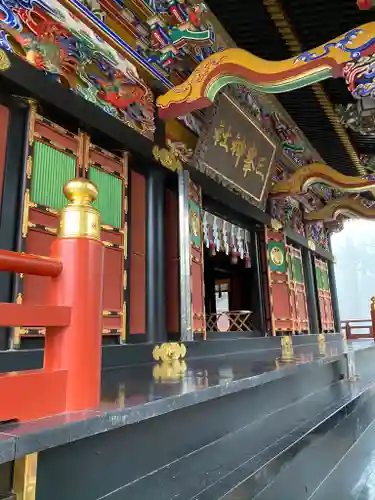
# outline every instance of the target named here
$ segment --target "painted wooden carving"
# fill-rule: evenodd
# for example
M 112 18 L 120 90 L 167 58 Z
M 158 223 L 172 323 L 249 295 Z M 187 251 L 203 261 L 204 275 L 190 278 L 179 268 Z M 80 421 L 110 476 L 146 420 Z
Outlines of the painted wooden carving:
M 271 191 L 271 195 L 281 197 L 305 194 L 312 185 L 317 184 L 323 184 L 342 191 L 347 192 L 358 193 L 370 190 L 375 188 L 375 180 L 368 180 L 364 178 L 352 176 L 348 176 L 343 174 L 323 163 L 312 163 L 301 168 L 288 178 L 280 181 L 275 184 Z
M 333 77 L 343 77 L 347 80 L 349 74 L 354 75 L 356 66 L 362 57 L 372 55 L 375 50 L 375 23 L 371 22 L 351 30 L 312 50 L 282 61 L 270 61 L 262 59 L 242 49 L 228 49 L 222 52 L 215 53 L 200 64 L 185 82 L 168 91 L 165 95 L 158 98 L 158 105 L 160 109 L 160 115 L 165 118 L 175 117 L 195 110 L 204 108 L 211 105 L 219 91 L 228 84 L 241 84 L 267 93 L 276 93 L 294 90 Z M 369 88 L 374 86 L 373 76 L 371 72 L 364 72 L 362 78 L 355 82 L 354 89 L 349 89 L 359 95 L 369 95 Z
M 154 118 L 153 95 L 139 76 L 136 67 L 124 58 L 110 45 L 104 42 L 90 26 L 88 19 L 81 20 L 56 0 L 49 0 L 47 4 L 41 0 L 16 1 L 12 2 L 2 2 L 0 8 L 1 13 L 0 24 L 0 47 L 17 55 L 79 95 L 149 138 L 153 138 L 154 128 Z
M 346 215 L 350 217 L 359 217 L 372 220 L 375 219 L 375 207 L 367 207 L 361 198 L 353 198 L 345 197 L 343 198 L 333 199 L 326 204 L 323 208 L 309 213 L 305 215 L 305 221 L 335 221 L 339 215 Z

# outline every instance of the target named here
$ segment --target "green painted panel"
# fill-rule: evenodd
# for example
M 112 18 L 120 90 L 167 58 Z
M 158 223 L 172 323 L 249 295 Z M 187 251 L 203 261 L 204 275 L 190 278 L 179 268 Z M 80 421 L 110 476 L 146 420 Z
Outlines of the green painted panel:
M 190 236 L 191 242 L 196 248 L 200 248 L 201 244 L 201 214 L 199 205 L 192 200 L 189 200 L 189 208 L 190 230 Z
M 322 289 L 323 288 L 322 283 L 322 273 L 320 267 L 316 267 L 316 273 L 317 287 L 318 289 Z
M 329 286 L 329 282 L 328 273 L 326 269 L 322 270 L 322 288 L 327 291 L 328 291 L 330 287 Z
M 294 278 L 297 283 L 304 283 L 302 268 L 302 264 L 301 259 L 295 256 L 294 256 L 293 260 L 294 264 Z
M 64 195 L 63 190 L 63 186 L 70 180 L 76 177 L 76 159 L 37 140 L 34 145 L 34 151 L 33 166 L 31 188 L 31 200 L 36 203 L 60 210 L 67 204 L 67 200 Z
M 110 225 L 117 228 L 121 228 L 122 224 L 123 196 L 123 186 L 122 179 L 95 168 L 90 168 L 89 173 L 89 177 L 96 185 L 99 191 L 98 198 L 92 205 L 100 211 L 102 224 Z
M 282 242 L 269 241 L 267 245 L 268 249 L 269 264 L 271 272 L 280 272 L 285 273 L 287 270 L 286 265 L 285 244 Z

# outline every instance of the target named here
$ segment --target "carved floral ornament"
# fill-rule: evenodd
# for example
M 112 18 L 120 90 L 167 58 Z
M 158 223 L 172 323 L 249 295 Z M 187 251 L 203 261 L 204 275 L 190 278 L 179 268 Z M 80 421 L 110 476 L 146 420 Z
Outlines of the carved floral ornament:
M 182 170 L 182 166 L 181 162 L 177 156 L 173 152 L 168 149 L 164 148 L 160 148 L 159 146 L 155 145 L 153 148 L 153 154 L 154 158 L 158 161 L 166 168 L 174 172 L 179 172 Z
M 306 236 L 309 237 L 314 232 L 312 228 L 318 222 L 325 225 L 329 231 L 336 230 L 342 227 L 342 217 L 361 217 L 371 219 L 375 219 L 375 208 L 358 195 L 364 191 L 375 191 L 375 179 L 350 176 L 344 175 L 331 168 L 324 164 L 316 163 L 304 167 L 298 170 L 288 179 L 282 180 L 274 184 L 271 191 L 271 199 L 285 199 L 289 197 L 297 198 L 307 193 L 312 186 L 316 184 L 321 183 L 330 188 L 335 190 L 335 197 L 331 198 L 324 206 L 318 207 L 306 213 L 304 218 L 307 223 L 306 228 Z
M 67 87 L 71 90 L 142 134 L 151 139 L 155 130 L 153 96 L 151 91 L 140 77 L 135 66 L 118 53 L 112 46 L 101 39 L 99 33 L 90 28 L 76 16 L 72 16 L 68 9 L 56 0 L 49 0 L 48 3 L 41 0 L 12 1 L 4 0 L 0 6 L 1 15 L 0 22 L 0 47 L 6 51 L 12 52 Z M 6 59 L 2 56 L 3 66 Z

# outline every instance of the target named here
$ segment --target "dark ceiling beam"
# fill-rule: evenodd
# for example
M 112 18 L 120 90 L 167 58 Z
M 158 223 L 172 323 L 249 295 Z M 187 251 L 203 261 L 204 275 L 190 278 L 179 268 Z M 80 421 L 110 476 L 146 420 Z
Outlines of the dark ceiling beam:
M 359 175 L 366 175 L 366 170 L 361 164 L 361 162 L 352 144 L 348 134 L 344 127 L 340 122 L 339 118 L 335 112 L 334 107 L 321 84 L 314 84 L 311 87 L 320 105 L 353 163 Z M 296 56 L 303 52 L 303 47 L 295 34 L 291 23 L 282 6 L 280 0 L 263 0 L 264 5 L 275 26 L 286 44 L 291 54 Z

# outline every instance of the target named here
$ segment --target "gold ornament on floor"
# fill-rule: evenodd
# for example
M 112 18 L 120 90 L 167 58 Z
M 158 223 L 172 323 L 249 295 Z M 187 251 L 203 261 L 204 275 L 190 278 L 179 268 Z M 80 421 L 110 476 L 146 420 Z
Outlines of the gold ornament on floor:
M 180 344 L 175 342 L 167 343 L 155 346 L 153 353 L 153 357 L 155 361 L 160 361 L 164 362 L 181 359 L 186 356 L 186 348 L 184 344 Z
M 319 354 L 325 356 L 326 354 L 326 347 L 325 334 L 321 333 L 319 334 L 318 335 L 318 339 Z
M 154 366 L 153 371 L 153 377 L 156 381 L 163 382 L 176 382 L 180 380 L 184 377 L 187 367 L 186 362 L 182 360 L 173 360 L 160 363 Z

